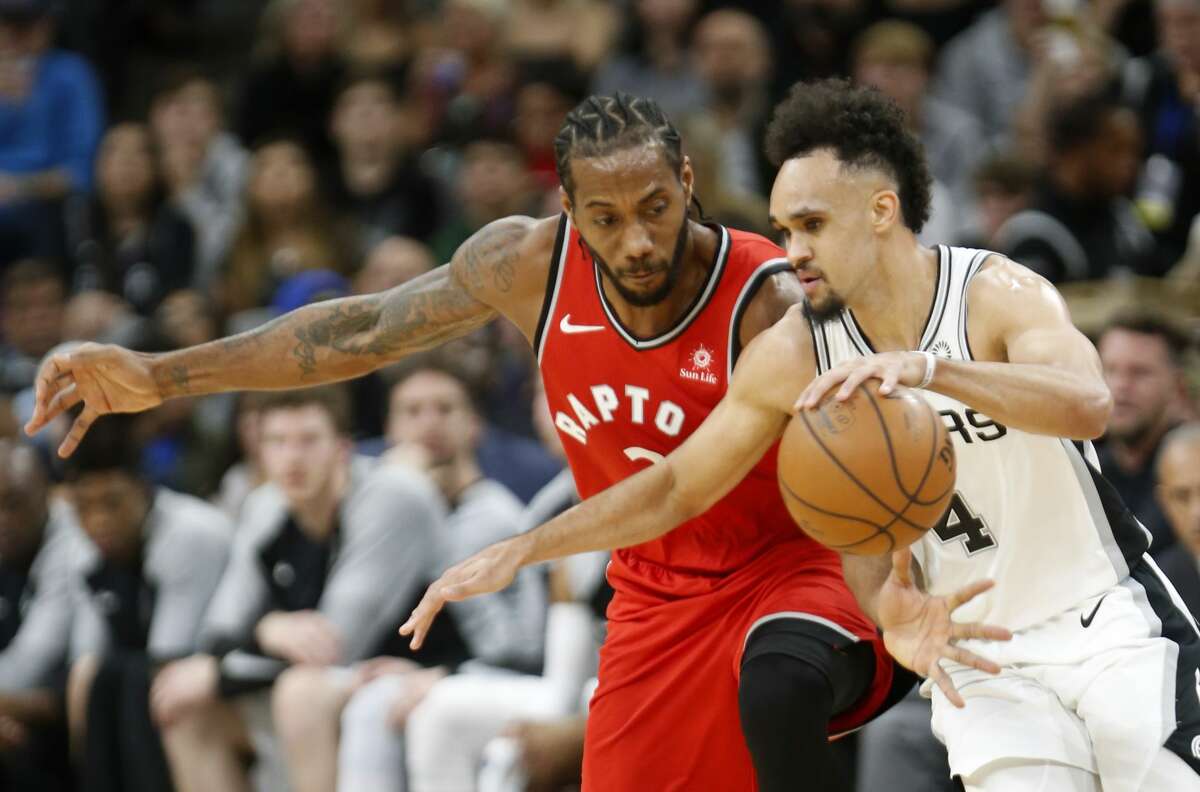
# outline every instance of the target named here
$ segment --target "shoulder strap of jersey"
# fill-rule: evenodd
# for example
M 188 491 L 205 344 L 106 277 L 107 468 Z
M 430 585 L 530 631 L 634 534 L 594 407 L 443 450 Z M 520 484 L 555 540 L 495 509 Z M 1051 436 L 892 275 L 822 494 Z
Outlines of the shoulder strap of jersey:
M 557 302 L 563 274 L 566 268 L 566 258 L 569 247 L 570 225 L 567 215 L 563 213 L 560 217 L 559 225 L 550 263 L 542 306 L 533 342 L 538 361 L 541 361 L 544 347 L 547 325 L 552 319 Z

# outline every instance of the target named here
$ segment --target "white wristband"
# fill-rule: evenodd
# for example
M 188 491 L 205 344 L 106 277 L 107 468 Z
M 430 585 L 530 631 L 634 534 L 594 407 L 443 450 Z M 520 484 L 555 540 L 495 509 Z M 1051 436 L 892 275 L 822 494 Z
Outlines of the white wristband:
M 925 389 L 932 381 L 935 374 L 937 359 L 933 353 L 926 351 L 919 351 L 918 353 L 925 357 L 925 367 L 923 376 L 921 380 L 915 387 L 919 389 Z

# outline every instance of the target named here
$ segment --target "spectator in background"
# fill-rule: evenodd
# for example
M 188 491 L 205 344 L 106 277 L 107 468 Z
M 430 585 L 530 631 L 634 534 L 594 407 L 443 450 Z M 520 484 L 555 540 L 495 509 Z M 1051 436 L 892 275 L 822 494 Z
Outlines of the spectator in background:
M 51 12 L 52 0 L 6 0 L 0 7 L 0 267 L 21 256 L 61 256 L 59 207 L 69 194 L 89 192 L 92 181 L 92 160 L 104 125 L 102 104 L 97 80 L 90 66 L 79 56 L 51 48 L 57 26 Z
M 535 183 L 543 195 L 541 202 L 547 209 L 540 214 L 552 214 L 561 211 L 561 200 L 558 189 L 559 183 L 555 161 L 554 142 L 566 116 L 586 95 L 586 77 L 569 62 L 558 60 L 526 61 L 522 66 L 521 83 L 516 93 L 516 112 L 513 128 L 514 136 L 523 153 L 527 165 Z
M 1100 450 L 1101 467 L 1107 480 L 1117 489 L 1123 501 L 1153 536 L 1151 553 L 1157 555 L 1173 543 L 1174 538 L 1155 497 L 1154 469 L 1162 440 L 1170 428 L 1180 421 L 1188 397 L 1182 367 L 1188 344 L 1186 336 L 1166 321 L 1147 314 L 1117 317 L 1101 334 L 1097 344 L 1106 380 L 1113 397 L 1113 409 L 1104 443 Z
M 338 153 L 336 172 L 332 176 L 327 194 L 334 209 L 355 222 L 357 242 L 352 253 L 356 262 L 387 236 L 400 234 L 425 240 L 439 226 L 441 218 L 436 185 L 422 173 L 415 160 L 406 149 L 400 129 L 401 104 L 394 85 L 379 74 L 362 73 L 351 77 L 339 89 L 330 125 Z
M 11 792 L 66 792 L 70 787 L 62 702 L 67 664 L 72 615 L 70 576 L 77 549 L 75 528 L 65 504 L 51 504 L 48 477 L 42 458 L 33 448 L 0 439 L 0 787 Z
M 244 505 L 229 564 L 203 625 L 202 652 L 169 664 L 157 676 L 152 694 L 153 713 L 162 730 L 178 792 L 236 791 L 248 789 L 244 760 L 252 756 L 258 760 L 259 790 L 286 789 L 273 732 L 293 724 L 272 718 L 270 697 L 276 678 L 290 666 L 332 667 L 360 661 L 375 654 L 378 646 L 391 638 L 401 607 L 415 601 L 428 574 L 427 560 L 443 519 L 440 498 L 427 482 L 409 472 L 377 468 L 367 460 L 352 457 L 348 436 L 349 415 L 345 394 L 336 386 L 263 394 L 259 404 L 259 453 L 269 483 L 251 494 Z
M 44 260 L 29 259 L 12 264 L 0 278 L 0 288 L 3 292 L 3 311 L 0 319 L 3 329 L 3 344 L 0 348 L 0 394 L 11 396 L 32 385 L 41 358 L 63 339 L 65 296 L 62 275 L 52 264 Z
M 349 272 L 352 254 L 343 241 L 344 231 L 338 220 L 324 205 L 318 192 L 315 168 L 301 144 L 290 139 L 282 138 L 262 144 L 254 151 L 247 190 L 246 213 L 219 284 L 219 304 L 226 316 L 267 304 L 280 282 L 304 270 L 329 269 L 341 272 Z
M 417 240 L 401 236 L 391 236 L 381 241 L 371 249 L 362 267 L 354 278 L 353 291 L 357 294 L 377 293 L 403 284 L 433 269 L 436 263 L 429 248 Z
M 506 24 L 504 46 L 510 56 L 519 61 L 536 60 L 560 60 L 571 61 L 577 69 L 590 73 L 609 53 L 620 25 L 619 11 L 611 4 L 597 0 L 510 0 Z
M 240 523 L 245 502 L 251 493 L 266 481 L 259 446 L 260 402 L 263 397 L 257 392 L 238 393 L 234 417 L 235 440 L 240 458 L 224 472 L 217 492 L 213 499 L 214 503 L 236 524 Z
M 1200 423 L 1194 422 L 1177 427 L 1164 438 L 1157 462 L 1157 500 L 1172 529 L 1177 543 L 1159 556 L 1158 562 L 1194 616 L 1200 613 Z
M 436 139 L 457 142 L 479 135 L 502 135 L 509 131 L 512 120 L 516 70 L 501 48 L 508 10 L 506 0 L 445 0 L 440 6 L 436 23 L 435 44 L 418 53 L 411 80 L 422 110 L 428 114 L 427 126 Z
M 466 145 L 455 181 L 455 205 L 459 211 L 444 223 L 429 242 L 438 261 L 449 261 L 455 250 L 476 231 L 494 220 L 515 214 L 533 214 L 537 201 L 532 179 L 520 150 L 514 143 L 502 138 L 480 138 Z
M 196 235 L 195 282 L 204 288 L 211 284 L 228 252 L 239 223 L 248 167 L 249 155 L 235 136 L 226 129 L 218 86 L 197 67 L 181 66 L 166 72 L 151 102 L 149 120 L 168 191 L 174 204 L 190 222 Z
M 987 152 L 987 142 L 980 124 L 966 111 L 928 94 L 928 88 L 935 51 L 932 39 L 919 28 L 907 22 L 883 21 L 865 30 L 854 43 L 853 76 L 857 82 L 877 88 L 896 102 L 905 113 L 910 129 L 923 143 L 933 177 L 947 189 L 960 220 L 958 230 L 970 223 L 975 196 L 971 180 L 980 158 Z M 954 238 L 952 234 L 941 238 Z
M 1101 92 L 1076 99 L 1057 109 L 1049 120 L 1049 161 L 1030 208 L 1010 218 L 995 235 L 1000 250 L 1053 282 L 1097 279 L 1124 272 L 1148 275 L 1161 275 L 1163 269 L 1152 237 L 1125 196 L 1133 188 L 1141 155 L 1141 133 L 1133 112 Z
M 1140 117 L 1150 156 L 1143 168 L 1137 199 L 1139 209 L 1156 236 L 1168 261 L 1177 261 L 1183 254 L 1193 219 L 1200 215 L 1200 3 L 1195 0 L 1155 0 L 1159 45 L 1158 52 L 1129 62 L 1122 75 L 1123 98 L 1132 104 Z
M 540 667 L 545 613 L 545 592 L 537 570 L 518 577 L 514 589 L 482 598 L 478 607 L 450 608 L 450 622 L 435 642 L 414 655 L 397 635 L 392 650 L 405 661 L 377 661 L 364 670 L 348 700 L 328 689 L 335 682 L 327 675 L 298 671 L 282 681 L 276 711 L 288 725 L 286 746 L 295 792 L 322 792 L 335 786 L 340 790 L 405 790 L 404 731 L 408 719 L 437 684 L 469 658 L 489 666 L 528 671 Z M 474 458 L 482 424 L 473 404 L 469 377 L 446 356 L 433 354 L 404 363 L 395 387 L 389 425 L 398 443 L 384 455 L 383 463 L 419 471 L 434 481 L 450 512 L 434 544 L 425 573 L 430 575 L 498 539 L 518 533 L 521 505 L 503 485 L 484 476 Z M 340 705 L 324 711 L 313 702 L 332 702 Z M 412 659 L 427 667 L 414 667 Z M 339 718 L 341 746 L 338 750 Z
M 74 292 L 104 290 L 120 296 L 142 316 L 150 316 L 165 297 L 173 291 L 191 287 L 194 273 L 195 233 L 185 217 L 167 201 L 165 185 L 159 171 L 148 129 L 140 123 L 120 123 L 106 131 L 96 161 L 96 196 L 88 203 L 81 202 L 68 214 L 67 233 Z
M 636 0 L 632 5 L 632 17 L 624 51 L 611 57 L 596 70 L 591 93 L 608 95 L 620 91 L 655 99 L 669 117 L 682 117 L 692 109 L 704 105 L 707 99 L 705 85 L 693 67 L 693 58 L 688 49 L 692 28 L 697 18 L 699 8 L 697 0 Z
M 334 150 L 328 128 L 328 122 L 337 90 L 345 74 L 345 65 L 339 50 L 343 7 L 334 0 L 272 0 L 262 14 L 260 38 L 257 49 L 257 62 L 246 77 L 236 127 L 240 138 L 252 145 L 279 134 L 294 135 L 322 169 L 334 160 Z
M 703 109 L 719 130 L 721 143 L 719 180 L 732 192 L 760 196 L 768 193 L 773 175 L 759 143 L 764 132 L 769 109 L 768 84 L 772 69 L 771 41 L 762 23 L 750 14 L 735 9 L 721 9 L 707 14 L 697 24 L 693 40 L 696 71 L 703 80 L 708 100 Z
M 195 498 L 152 486 L 140 471 L 140 455 L 128 416 L 109 416 L 63 465 L 69 497 L 90 545 L 75 571 L 72 646 L 73 662 L 68 683 L 67 708 L 74 754 L 89 791 L 110 792 L 133 789 L 149 792 L 172 789 L 157 732 L 150 719 L 149 690 L 161 663 L 193 653 L 202 619 L 228 559 L 231 525 L 216 509 Z
M 405 9 L 405 3 L 392 0 L 350 0 L 349 7 L 349 26 L 342 53 L 352 69 L 371 71 L 384 74 L 396 84 L 402 84 L 414 44 L 411 38 L 412 21 Z
M 968 234 L 976 234 L 978 238 L 968 238 L 968 244 L 987 249 L 996 249 L 1000 246 L 996 236 L 1000 228 L 1012 217 L 1030 206 L 1038 172 L 1030 163 L 1013 153 L 994 152 L 982 158 L 972 175 L 973 191 L 976 197 L 978 228 L 968 230 Z
M 1024 97 L 1033 66 L 1038 33 L 1048 21 L 1043 5 L 1044 0 L 1004 0 L 1001 4 L 983 14 L 967 29 L 948 42 L 939 58 L 935 94 L 948 103 L 966 111 L 976 119 L 990 144 L 1003 144 L 1011 132 L 1011 126 Z

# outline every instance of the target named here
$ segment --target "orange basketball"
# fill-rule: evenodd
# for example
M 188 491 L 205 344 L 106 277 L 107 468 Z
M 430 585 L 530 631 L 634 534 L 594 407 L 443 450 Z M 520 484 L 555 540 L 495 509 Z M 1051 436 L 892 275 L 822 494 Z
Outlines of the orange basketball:
M 830 393 L 817 409 L 804 411 L 792 418 L 782 438 L 778 458 L 778 482 L 791 516 L 806 533 L 833 550 L 863 555 L 875 555 L 897 550 L 916 541 L 945 515 L 954 492 L 956 467 L 955 450 L 939 415 L 917 391 L 901 387 L 888 397 L 879 396 L 877 380 L 870 380 L 844 402 L 836 402 Z

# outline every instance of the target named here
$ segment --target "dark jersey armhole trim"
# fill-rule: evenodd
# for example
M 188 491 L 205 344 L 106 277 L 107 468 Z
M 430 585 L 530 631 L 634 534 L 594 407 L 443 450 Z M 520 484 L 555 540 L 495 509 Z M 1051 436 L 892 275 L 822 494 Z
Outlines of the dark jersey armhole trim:
M 555 304 L 559 282 L 559 268 L 564 265 L 561 253 L 566 242 L 567 230 L 567 217 L 565 213 L 561 215 L 550 263 L 540 314 L 533 342 L 533 347 L 540 361 L 543 344 L 543 338 Z
M 764 266 L 756 272 L 745 286 L 735 307 L 731 323 L 730 336 L 730 350 L 728 370 L 731 374 L 744 347 L 741 341 L 741 326 L 744 315 L 750 304 L 769 278 L 775 275 L 792 270 L 790 264 L 784 259 L 773 265 Z
M 960 299 L 960 311 L 961 319 L 960 334 L 961 348 L 968 361 L 974 361 L 975 359 L 970 345 L 968 329 L 968 314 L 969 310 L 968 295 L 970 285 L 974 277 L 993 253 L 982 249 L 972 259 L 965 274 Z

